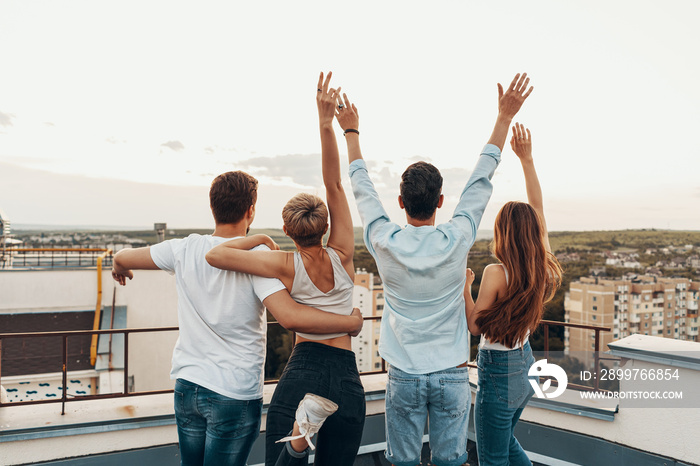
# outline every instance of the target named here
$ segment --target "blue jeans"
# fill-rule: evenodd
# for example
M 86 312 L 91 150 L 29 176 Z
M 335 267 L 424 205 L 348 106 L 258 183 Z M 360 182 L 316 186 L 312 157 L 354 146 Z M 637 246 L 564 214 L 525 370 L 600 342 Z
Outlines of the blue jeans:
M 480 349 L 477 356 L 478 374 L 478 387 L 475 402 L 475 414 L 477 449 L 480 466 L 519 466 L 532 464 L 514 435 L 514 428 L 525 406 L 534 393 L 528 381 L 528 370 L 535 361 L 528 341 L 522 348 L 506 351 Z
M 429 437 L 432 463 L 437 466 L 461 466 L 467 459 L 467 434 L 471 394 L 468 381 L 468 367 L 454 368 L 426 374 L 408 374 L 393 366 L 389 366 L 386 390 L 386 431 L 387 449 L 385 453 L 387 460 L 396 466 L 415 466 L 419 464 L 426 422 L 429 418 Z
M 266 425 L 266 466 L 277 466 L 308 465 L 308 448 L 301 453 L 294 452 L 289 443 L 276 443 L 276 441 L 290 434 L 295 420 L 295 414 L 299 403 L 307 393 L 312 393 L 328 399 L 338 404 L 338 410 L 326 419 L 318 434 L 314 437 L 316 449 L 314 463 L 318 465 L 345 466 L 353 466 L 360 445 L 365 419 L 365 397 L 353 352 L 313 342 L 301 342 L 294 347 L 293 351 L 274 392 L 268 411 Z
M 174 391 L 174 403 L 179 442 L 181 465 L 186 466 L 196 465 L 211 466 L 240 466 L 245 465 L 254 442 L 260 431 L 262 408 L 262 399 L 248 400 L 237 400 L 224 396 L 184 379 L 177 379 Z

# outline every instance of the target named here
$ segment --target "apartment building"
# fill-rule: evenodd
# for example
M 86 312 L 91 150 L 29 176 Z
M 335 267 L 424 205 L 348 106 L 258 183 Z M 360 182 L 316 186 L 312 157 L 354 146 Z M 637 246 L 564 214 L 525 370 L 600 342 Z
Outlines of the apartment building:
M 383 286 L 379 277 L 363 269 L 357 269 L 355 275 L 354 307 L 359 307 L 364 317 L 381 316 L 384 306 Z M 362 332 L 353 341 L 353 349 L 357 355 L 358 370 L 363 371 L 371 371 L 382 370 L 382 360 L 378 351 L 380 332 L 380 320 L 365 321 Z
M 609 343 L 634 334 L 638 334 L 698 342 L 698 311 L 700 296 L 700 283 L 684 278 L 667 278 L 645 275 L 611 279 L 599 277 L 582 277 L 571 284 L 565 299 L 565 321 L 572 324 L 595 325 L 609 327 L 611 332 L 600 332 L 600 351 L 606 351 Z M 565 332 L 565 352 L 579 358 L 586 353 L 592 355 L 594 350 L 595 332 L 585 329 L 567 328 Z

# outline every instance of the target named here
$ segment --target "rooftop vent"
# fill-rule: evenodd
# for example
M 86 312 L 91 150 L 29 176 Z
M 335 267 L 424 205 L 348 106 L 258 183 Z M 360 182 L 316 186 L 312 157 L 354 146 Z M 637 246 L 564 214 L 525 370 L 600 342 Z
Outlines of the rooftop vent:
M 167 223 L 154 223 L 154 229 L 156 233 L 158 243 L 164 241 L 165 237 L 165 231 L 167 227 Z

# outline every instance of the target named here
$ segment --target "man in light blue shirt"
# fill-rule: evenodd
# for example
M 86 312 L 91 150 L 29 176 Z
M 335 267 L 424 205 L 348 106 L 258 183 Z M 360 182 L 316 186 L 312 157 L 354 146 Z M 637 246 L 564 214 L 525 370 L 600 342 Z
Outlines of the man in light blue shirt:
M 402 176 L 399 204 L 406 212 L 407 225 L 403 227 L 390 221 L 371 180 L 360 151 L 357 110 L 346 95 L 338 110 L 338 119 L 346 138 L 350 163 L 349 172 L 356 201 L 363 222 L 365 244 L 376 262 L 384 287 L 385 305 L 382 319 L 379 352 L 390 365 L 386 393 L 386 459 L 396 466 L 419 465 L 423 433 L 428 417 L 432 463 L 438 466 L 459 466 L 467 460 L 467 429 L 470 399 L 466 362 L 469 356 L 469 340 L 465 311 L 464 290 L 467 255 L 475 240 L 478 226 L 492 192 L 491 179 L 500 161 L 500 156 L 513 118 L 533 89 L 526 74 L 517 74 L 506 92 L 499 83 L 499 112 L 493 132 L 463 190 L 452 218 L 449 222 L 435 226 L 436 211 L 443 203 L 442 178 L 437 168 L 428 163 L 418 162 L 408 167 Z

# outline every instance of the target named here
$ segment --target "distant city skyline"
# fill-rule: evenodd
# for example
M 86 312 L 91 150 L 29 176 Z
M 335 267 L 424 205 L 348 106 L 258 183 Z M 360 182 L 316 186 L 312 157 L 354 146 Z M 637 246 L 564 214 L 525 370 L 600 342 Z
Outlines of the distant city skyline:
M 340 85 L 359 108 L 362 150 L 388 213 L 399 224 L 406 220 L 396 201 L 401 171 L 414 160 L 429 160 L 443 172 L 446 201 L 436 220 L 447 221 L 483 145 L 488 139 L 496 114 L 496 83 L 508 84 L 516 72 L 527 71 L 535 88 L 516 120 L 532 129 L 535 159 L 543 188 L 548 226 L 552 230 L 674 229 L 700 231 L 700 144 L 682 141 L 700 128 L 700 62 L 697 58 L 699 4 L 695 2 L 488 2 L 355 2 L 352 6 L 318 1 L 293 4 L 286 2 L 101 2 L 61 1 L 5 2 L 0 6 L 0 55 L 4 69 L 0 91 L 0 207 L 14 224 L 107 225 L 150 228 L 154 222 L 167 222 L 170 228 L 213 228 L 207 193 L 212 178 L 223 171 L 243 169 L 261 180 L 255 228 L 281 228 L 281 208 L 292 195 L 305 190 L 323 196 L 314 90 L 319 72 L 333 70 L 333 85 Z M 490 230 L 499 207 L 511 199 L 525 200 L 524 184 L 517 159 L 507 145 L 494 180 L 494 192 L 479 229 Z M 344 180 L 356 226 L 360 224 L 348 180 L 344 139 L 338 130 Z

